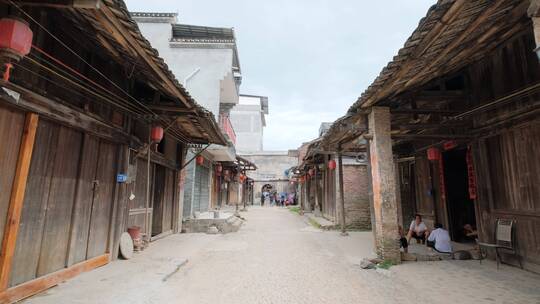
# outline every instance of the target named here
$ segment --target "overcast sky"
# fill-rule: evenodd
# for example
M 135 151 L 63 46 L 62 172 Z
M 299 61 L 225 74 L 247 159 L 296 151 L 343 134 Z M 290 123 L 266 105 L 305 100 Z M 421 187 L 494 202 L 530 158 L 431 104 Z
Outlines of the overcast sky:
M 179 23 L 235 28 L 243 77 L 240 93 L 269 96 L 269 112 L 264 140 L 264 150 L 282 150 L 295 149 L 302 143 L 317 137 L 320 123 L 324 121 L 332 121 L 345 114 L 349 107 L 373 80 L 403 45 L 435 0 L 379 0 L 375 1 L 341 0 L 275 0 L 271 1 L 243 0 L 125 0 L 130 11 L 175 12 L 179 13 Z

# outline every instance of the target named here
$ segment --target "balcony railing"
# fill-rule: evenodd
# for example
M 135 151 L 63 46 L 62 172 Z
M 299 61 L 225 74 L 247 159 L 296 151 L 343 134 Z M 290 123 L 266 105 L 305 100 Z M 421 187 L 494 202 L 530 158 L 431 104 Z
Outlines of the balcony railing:
M 220 115 L 220 126 L 222 130 L 229 138 L 233 143 L 234 144 L 236 144 L 236 135 L 233 127 L 231 123 L 228 115 Z

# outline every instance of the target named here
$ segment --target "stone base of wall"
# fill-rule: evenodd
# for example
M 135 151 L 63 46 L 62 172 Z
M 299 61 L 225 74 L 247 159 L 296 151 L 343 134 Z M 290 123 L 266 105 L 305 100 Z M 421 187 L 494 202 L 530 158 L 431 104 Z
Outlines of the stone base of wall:
M 207 233 L 212 226 L 217 228 L 218 232 L 223 234 L 238 231 L 243 223 L 243 220 L 236 216 L 232 215 L 226 218 L 209 219 L 205 218 L 201 219 L 188 219 L 183 222 L 182 227 L 182 233 Z

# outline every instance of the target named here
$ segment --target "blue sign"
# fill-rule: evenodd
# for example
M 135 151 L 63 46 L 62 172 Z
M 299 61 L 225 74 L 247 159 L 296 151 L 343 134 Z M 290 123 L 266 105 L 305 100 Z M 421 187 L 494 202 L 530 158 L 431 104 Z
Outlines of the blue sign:
M 127 180 L 127 175 L 125 174 L 117 174 L 117 182 L 120 183 L 125 183 Z

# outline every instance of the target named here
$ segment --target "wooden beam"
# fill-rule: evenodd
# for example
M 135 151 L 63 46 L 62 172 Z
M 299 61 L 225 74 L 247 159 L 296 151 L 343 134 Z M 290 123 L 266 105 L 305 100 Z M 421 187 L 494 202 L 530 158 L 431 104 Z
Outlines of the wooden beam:
M 447 139 L 445 140 L 456 139 L 471 139 L 475 137 L 471 135 L 455 134 L 393 134 L 395 135 L 391 135 L 392 139 L 400 139 L 421 140 L 442 140 Z
M 109 262 L 109 254 L 105 254 L 93 258 L 74 265 L 72 267 L 55 272 L 36 279 L 11 288 L 4 291 L 0 292 L 0 303 L 13 303 L 44 291 L 62 282 L 72 278 L 81 273 L 86 272 L 99 267 L 105 265 Z
M 468 122 L 455 122 L 451 123 L 429 123 L 407 124 L 398 124 L 392 125 L 392 129 L 399 130 L 420 130 L 425 129 L 446 128 L 459 127 L 463 127 L 468 125 Z
M 131 136 L 122 130 L 114 127 L 101 121 L 78 110 L 73 109 L 57 101 L 42 96 L 20 86 L 10 83 L 2 82 L 0 88 L 5 87 L 21 94 L 20 98 L 16 99 L 6 95 L 0 95 L 0 101 L 5 101 L 17 107 L 25 109 L 32 112 L 38 113 L 40 116 L 55 120 L 61 123 L 90 133 L 99 137 L 111 140 L 115 142 L 121 141 L 125 143 L 132 141 L 138 141 L 135 137 Z
M 179 106 L 161 105 L 149 105 L 149 108 L 153 110 L 167 112 L 171 112 L 175 114 L 197 114 L 197 113 L 194 109 L 190 109 L 180 108 Z
M 38 122 L 38 115 L 34 113 L 27 113 L 19 152 L 13 184 L 11 189 L 11 193 L 8 210 L 6 224 L 3 237 L 0 258 L 0 291 L 7 289 L 11 270 L 12 260 L 15 249 L 20 221 L 28 176 Z
M 393 109 L 389 111 L 392 114 L 437 114 L 446 115 L 444 114 L 450 115 L 454 115 L 463 112 L 462 110 L 451 110 L 431 109 Z
M 101 0 L 44 0 L 40 1 L 18 1 L 19 4 L 23 6 L 34 6 L 45 7 L 60 8 L 60 9 L 64 8 L 87 9 L 100 9 L 101 5 L 102 5 Z

